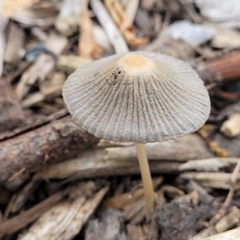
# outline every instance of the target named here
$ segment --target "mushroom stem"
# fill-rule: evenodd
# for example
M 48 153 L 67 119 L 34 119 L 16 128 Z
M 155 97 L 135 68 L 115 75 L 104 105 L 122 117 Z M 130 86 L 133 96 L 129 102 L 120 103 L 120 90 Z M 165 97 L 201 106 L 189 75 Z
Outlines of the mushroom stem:
M 152 180 L 150 171 L 147 157 L 145 149 L 145 145 L 141 143 L 136 143 L 136 146 L 138 157 L 143 184 L 145 199 L 146 214 L 147 220 L 150 220 L 152 216 L 154 205 L 154 193 Z

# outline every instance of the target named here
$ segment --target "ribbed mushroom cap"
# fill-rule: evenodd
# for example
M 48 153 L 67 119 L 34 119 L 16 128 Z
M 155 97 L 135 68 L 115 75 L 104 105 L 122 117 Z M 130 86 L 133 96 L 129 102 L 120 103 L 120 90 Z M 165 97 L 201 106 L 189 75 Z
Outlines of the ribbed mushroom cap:
M 70 75 L 63 88 L 63 94 L 64 100 L 69 110 L 77 124 L 83 129 L 100 138 L 114 141 L 142 143 L 171 140 L 195 131 L 203 125 L 209 116 L 210 106 L 210 102 L 208 93 L 202 81 L 194 70 L 187 64 L 181 61 L 168 56 L 156 53 L 144 52 L 128 52 L 114 55 L 95 61 L 80 68 Z

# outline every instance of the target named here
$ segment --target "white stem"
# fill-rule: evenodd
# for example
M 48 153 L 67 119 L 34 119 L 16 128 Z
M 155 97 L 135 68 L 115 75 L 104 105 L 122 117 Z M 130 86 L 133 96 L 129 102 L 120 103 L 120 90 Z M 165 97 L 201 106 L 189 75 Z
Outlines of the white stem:
M 154 192 L 152 180 L 150 171 L 147 157 L 145 149 L 145 145 L 141 143 L 136 143 L 136 146 L 138 157 L 140 168 L 143 184 L 145 197 L 146 213 L 147 219 L 150 220 L 152 216 L 154 205 Z

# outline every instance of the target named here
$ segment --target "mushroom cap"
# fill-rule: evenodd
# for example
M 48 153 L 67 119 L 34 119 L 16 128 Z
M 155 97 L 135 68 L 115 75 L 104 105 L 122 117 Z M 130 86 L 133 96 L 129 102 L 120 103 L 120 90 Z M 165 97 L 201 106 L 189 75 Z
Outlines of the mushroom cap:
M 202 81 L 194 70 L 187 64 L 181 61 L 168 56 L 157 53 L 137 51 L 139 52 L 133 52 L 116 54 L 93 62 L 85 65 L 77 70 L 69 76 L 63 87 L 63 97 L 69 111 L 80 128 L 100 138 L 114 141 L 143 143 L 150 142 L 157 142 L 171 140 L 195 131 L 203 125 L 209 116 L 210 108 L 210 101 L 208 93 Z

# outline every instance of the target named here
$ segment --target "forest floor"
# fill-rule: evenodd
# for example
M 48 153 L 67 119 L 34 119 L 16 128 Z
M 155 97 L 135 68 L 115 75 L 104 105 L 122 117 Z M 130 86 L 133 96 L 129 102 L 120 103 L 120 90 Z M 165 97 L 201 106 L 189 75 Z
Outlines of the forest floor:
M 43 240 L 79 239 L 86 240 L 148 240 L 197 240 L 240 239 L 240 161 L 240 2 L 232 0 L 220 4 L 218 0 L 103 0 L 5 0 L 0 2 L 0 239 L 7 240 Z M 121 51 L 122 49 L 148 51 L 169 55 L 189 63 L 196 71 L 204 82 L 211 98 L 211 113 L 204 126 L 195 132 L 175 140 L 157 143 L 146 143 L 146 149 L 152 174 L 155 193 L 155 206 L 153 219 L 149 222 L 145 215 L 144 195 L 136 151 L 133 143 L 112 142 L 97 138 L 79 129 L 69 114 L 62 97 L 63 84 L 69 75 L 83 65 Z

